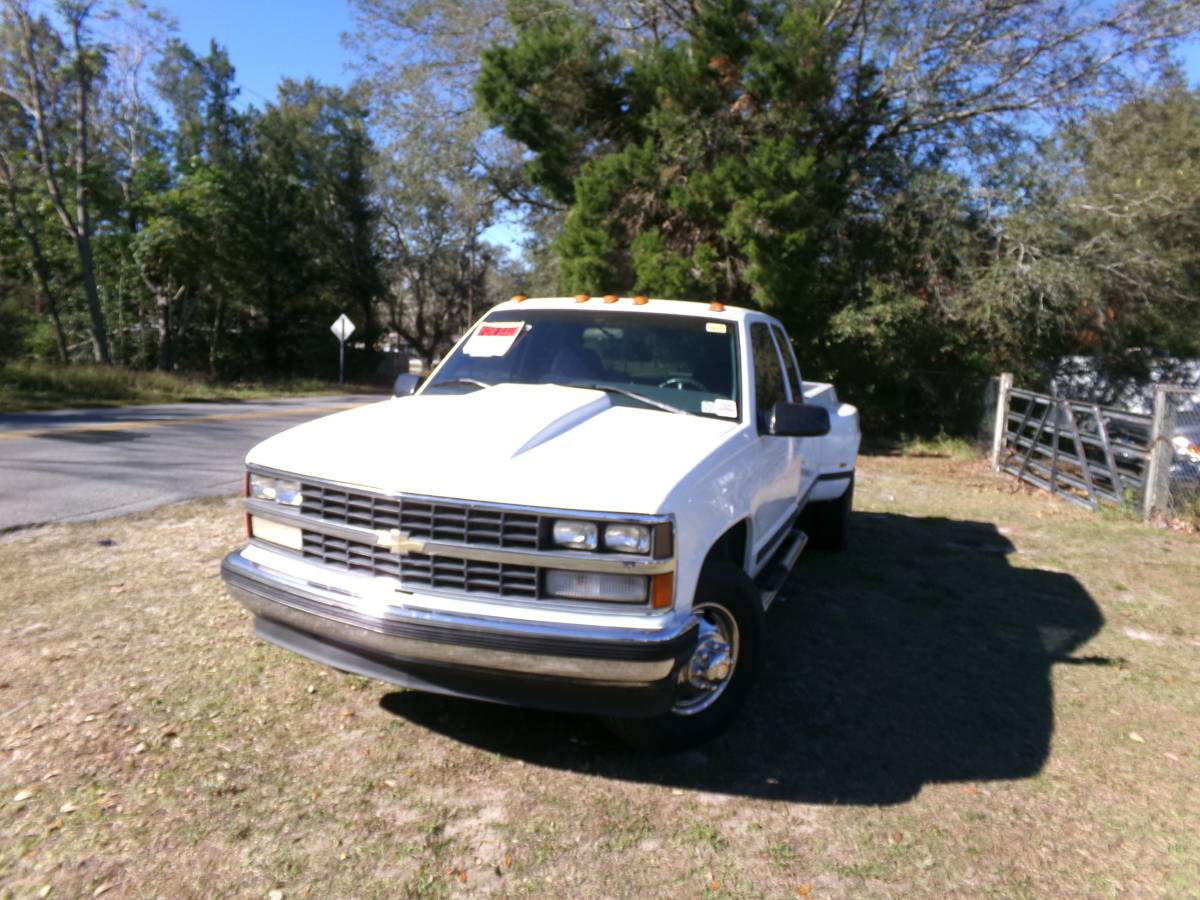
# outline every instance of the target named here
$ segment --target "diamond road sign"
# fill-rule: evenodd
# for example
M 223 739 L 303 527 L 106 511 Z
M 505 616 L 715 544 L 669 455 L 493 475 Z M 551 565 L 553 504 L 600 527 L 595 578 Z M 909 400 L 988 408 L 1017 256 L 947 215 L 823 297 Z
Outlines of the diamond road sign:
M 331 326 L 331 330 L 336 337 L 343 343 L 351 336 L 357 328 L 345 314 L 341 314 L 335 322 Z

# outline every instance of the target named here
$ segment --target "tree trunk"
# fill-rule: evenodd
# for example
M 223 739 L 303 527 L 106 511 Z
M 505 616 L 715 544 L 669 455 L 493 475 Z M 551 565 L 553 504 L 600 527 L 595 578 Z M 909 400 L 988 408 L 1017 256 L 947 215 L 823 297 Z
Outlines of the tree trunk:
M 93 355 L 96 362 L 106 365 L 111 363 L 107 334 L 107 329 L 99 299 L 89 238 L 86 233 L 76 232 L 76 246 L 80 264 L 80 268 L 91 324 Z
M 27 11 L 18 8 L 15 12 L 21 39 L 20 51 L 28 85 L 28 95 L 23 97 L 7 92 L 31 116 L 37 146 L 39 167 L 52 205 L 76 246 L 91 322 L 93 351 L 96 362 L 110 364 L 106 327 L 97 291 L 90 240 L 90 226 L 86 180 L 89 155 L 88 142 L 88 104 L 91 82 L 83 52 L 82 33 L 83 22 L 90 13 L 93 3 L 88 2 L 72 11 L 72 34 L 75 53 L 75 72 L 77 80 L 75 119 L 76 142 L 73 152 L 76 177 L 75 194 L 75 216 L 71 214 L 60 186 L 47 125 L 47 111 L 44 100 L 46 75 L 38 64 L 33 23 Z
M 76 94 L 75 201 L 75 230 L 82 277 L 91 323 L 94 356 L 97 362 L 107 365 L 111 363 L 106 327 L 96 284 L 90 236 L 90 216 L 87 185 L 87 169 L 89 158 L 89 135 L 88 106 L 91 81 L 83 55 L 81 38 L 82 18 L 77 18 L 73 23 L 73 35 L 76 58 L 77 87 Z
M 156 304 L 158 311 L 158 370 L 163 371 L 172 371 L 174 367 L 174 353 L 171 317 L 171 295 L 165 288 L 156 288 L 155 293 Z
M 216 364 L 219 338 L 221 332 L 223 313 L 223 298 L 218 294 L 215 305 L 215 310 L 211 338 L 209 343 L 208 364 L 209 376 L 215 379 L 217 375 Z

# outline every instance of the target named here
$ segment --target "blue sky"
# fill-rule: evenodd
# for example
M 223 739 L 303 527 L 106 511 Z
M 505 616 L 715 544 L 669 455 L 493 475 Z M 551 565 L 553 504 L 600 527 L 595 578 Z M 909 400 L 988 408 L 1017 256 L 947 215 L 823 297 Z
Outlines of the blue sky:
M 349 4 L 342 0 L 165 0 L 162 5 L 179 21 L 181 37 L 197 51 L 204 52 L 211 37 L 227 47 L 244 93 L 242 101 L 257 105 L 274 96 L 275 87 L 283 77 L 301 79 L 309 75 L 324 83 L 346 85 L 353 77 L 346 66 L 352 55 L 341 46 L 340 34 L 353 28 Z M 1182 53 L 1192 85 L 1200 84 L 1200 41 L 1193 41 Z
M 346 65 L 350 56 L 340 44 L 341 33 L 352 29 L 352 18 L 348 4 L 339 0 L 167 0 L 161 5 L 178 20 L 181 38 L 195 50 L 203 53 L 213 37 L 228 49 L 246 103 L 261 106 L 265 99 L 273 99 L 277 83 L 286 76 L 298 80 L 310 76 L 326 84 L 346 85 L 353 79 Z
M 213 37 L 228 49 L 242 92 L 240 99 L 243 104 L 261 106 L 274 97 L 276 84 L 285 77 L 301 80 L 308 75 L 325 84 L 347 85 L 354 77 L 347 66 L 353 55 L 342 46 L 341 34 L 354 28 L 349 4 L 343 0 L 159 0 L 178 21 L 181 38 L 199 53 L 204 53 Z M 527 235 L 511 222 L 502 222 L 489 229 L 484 238 L 516 251 Z M 1200 85 L 1200 40 L 1191 42 L 1182 52 L 1191 84 Z

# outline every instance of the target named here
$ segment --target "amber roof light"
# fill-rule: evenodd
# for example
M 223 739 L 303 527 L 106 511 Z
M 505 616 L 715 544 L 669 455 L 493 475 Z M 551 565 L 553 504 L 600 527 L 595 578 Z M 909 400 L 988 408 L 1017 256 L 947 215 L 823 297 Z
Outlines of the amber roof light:
M 708 307 L 710 311 L 719 312 L 723 312 L 725 308 L 723 304 L 717 301 L 711 301 Z
M 644 295 L 638 295 L 633 298 L 634 305 L 644 305 L 648 302 L 648 298 Z
M 616 294 L 605 294 L 602 301 L 606 304 L 611 304 L 617 302 L 619 298 Z
M 522 293 L 517 293 L 510 298 L 512 302 L 516 303 L 520 303 L 528 299 L 528 296 Z
M 576 295 L 574 299 L 576 303 L 583 303 L 587 302 L 591 297 L 587 294 L 582 293 Z

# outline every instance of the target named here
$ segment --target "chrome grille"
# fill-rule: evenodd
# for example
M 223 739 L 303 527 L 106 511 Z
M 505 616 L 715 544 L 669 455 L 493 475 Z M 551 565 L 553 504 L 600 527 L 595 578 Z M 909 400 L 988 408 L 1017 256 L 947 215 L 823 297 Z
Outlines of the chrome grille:
M 506 548 L 537 549 L 540 520 L 539 515 L 445 501 L 386 496 L 344 490 L 307 482 L 302 484 L 302 513 L 335 522 L 373 529 L 400 529 L 415 538 Z
M 302 514 L 324 520 L 374 530 L 400 529 L 412 538 L 490 547 L 537 550 L 540 522 L 539 515 L 447 501 L 388 496 L 347 490 L 310 482 L 302 482 Z M 528 599 L 538 597 L 538 572 L 537 567 L 414 553 L 398 556 L 385 547 L 303 530 L 303 555 L 351 571 L 397 578 L 405 590 L 421 589 Z
M 303 555 L 347 570 L 397 578 L 405 589 L 426 589 L 504 597 L 533 599 L 537 597 L 538 572 L 536 567 L 422 554 L 395 555 L 385 548 L 308 531 L 303 531 Z

